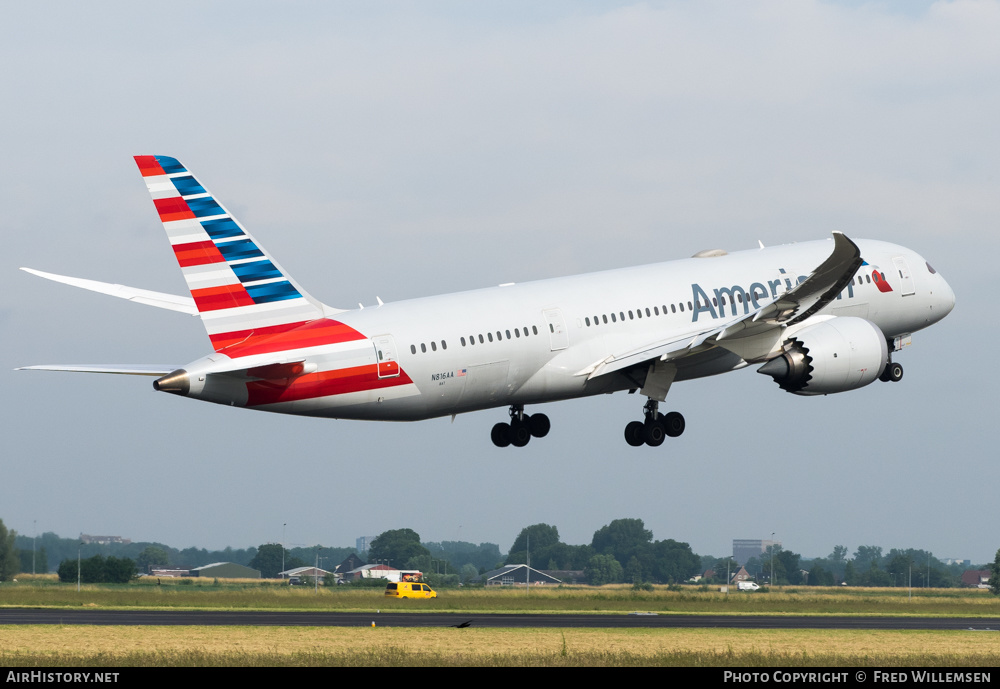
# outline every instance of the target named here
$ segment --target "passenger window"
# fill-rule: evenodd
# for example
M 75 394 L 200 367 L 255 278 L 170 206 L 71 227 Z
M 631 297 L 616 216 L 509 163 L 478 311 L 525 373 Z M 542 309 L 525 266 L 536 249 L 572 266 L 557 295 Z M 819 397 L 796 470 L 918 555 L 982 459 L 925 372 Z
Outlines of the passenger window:
M 682 302 L 679 306 L 680 312 L 684 313 L 684 305 Z
M 645 313 L 646 317 L 650 317 L 651 315 L 649 308 L 647 308 L 649 307 L 645 308 Z
M 629 314 L 629 318 L 630 320 L 634 320 L 634 318 L 633 311 L 631 310 L 627 313 Z
M 625 317 L 624 312 L 619 312 L 620 319 L 623 323 L 625 319 Z
M 671 304 L 670 308 L 672 313 L 676 313 L 676 306 L 673 304 Z M 664 307 L 664 312 L 666 312 L 666 307 Z
M 411 344 L 410 348 L 411 350 L 411 354 L 416 354 L 416 346 Z
M 442 340 L 441 343 L 442 350 L 446 350 L 447 348 L 447 346 L 446 341 Z
M 466 345 L 466 340 L 463 335 L 460 339 L 461 344 L 464 348 Z
M 487 333 L 487 335 L 489 342 L 493 342 L 493 337 L 492 333 Z
M 659 308 L 658 306 L 654 306 L 654 314 L 657 316 L 661 315 L 660 314 Z M 647 310 L 647 316 L 648 314 L 648 308 Z
M 502 341 L 502 335 L 500 331 L 497 331 L 496 335 L 497 337 L 497 341 Z
M 426 350 L 426 345 L 423 343 L 422 342 L 420 346 L 422 354 L 423 353 L 426 353 L 427 349 Z
M 484 343 L 484 338 L 482 334 L 481 333 L 478 337 L 480 343 Z
M 510 330 L 506 330 L 505 333 L 508 340 L 511 339 L 511 335 Z
M 534 335 L 536 335 L 538 334 L 537 327 L 533 325 L 532 327 L 532 331 Z
M 611 318 L 612 322 L 617 322 L 616 320 L 616 316 L 613 312 L 611 315 Z
M 433 340 L 431 343 L 431 347 L 432 351 L 437 351 L 437 347 L 435 342 Z

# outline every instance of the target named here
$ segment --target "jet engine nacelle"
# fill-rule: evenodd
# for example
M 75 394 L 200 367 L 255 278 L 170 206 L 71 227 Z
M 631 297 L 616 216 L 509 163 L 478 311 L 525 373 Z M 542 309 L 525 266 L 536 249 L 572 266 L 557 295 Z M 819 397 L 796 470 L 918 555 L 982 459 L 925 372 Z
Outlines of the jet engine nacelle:
M 836 317 L 802 329 L 784 343 L 782 354 L 764 364 L 757 372 L 771 375 L 783 390 L 800 395 L 821 395 L 858 389 L 878 379 L 888 361 L 888 348 L 886 338 L 878 326 L 867 320 L 856 317 Z

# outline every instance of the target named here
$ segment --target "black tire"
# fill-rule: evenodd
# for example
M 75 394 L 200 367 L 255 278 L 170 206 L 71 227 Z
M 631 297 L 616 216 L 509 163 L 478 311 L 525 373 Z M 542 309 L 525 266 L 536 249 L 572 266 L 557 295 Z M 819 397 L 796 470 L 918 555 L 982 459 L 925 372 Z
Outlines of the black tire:
M 645 443 L 651 447 L 656 447 L 662 444 L 665 440 L 666 434 L 664 426 L 658 422 L 647 422 L 644 426 L 644 437 Z
M 526 418 L 532 437 L 540 438 L 545 437 L 548 433 L 550 429 L 550 421 L 546 414 L 536 413 Z
M 668 437 L 678 437 L 684 432 L 686 425 L 683 415 L 676 411 L 672 411 L 665 415 L 662 424 Z
M 502 448 L 510 445 L 512 440 L 512 430 L 509 424 L 500 422 L 494 425 L 491 432 L 491 439 L 495 446 Z
M 511 427 L 511 444 L 516 447 L 523 447 L 527 445 L 531 438 L 531 434 L 529 426 L 523 422 L 512 422 Z
M 626 425 L 624 434 L 626 441 L 630 446 L 637 447 L 642 446 L 645 442 L 644 434 L 645 430 L 644 424 L 639 421 L 633 421 Z
M 888 372 L 888 378 L 890 382 L 898 382 L 902 380 L 903 376 L 903 368 L 900 364 L 892 362 L 888 364 L 886 368 Z

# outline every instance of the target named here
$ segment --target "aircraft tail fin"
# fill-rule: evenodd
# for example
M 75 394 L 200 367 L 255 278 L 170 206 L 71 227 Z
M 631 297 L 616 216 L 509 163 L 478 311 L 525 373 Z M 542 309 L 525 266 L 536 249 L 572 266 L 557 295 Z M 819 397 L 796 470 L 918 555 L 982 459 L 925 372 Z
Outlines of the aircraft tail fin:
M 178 160 L 169 156 L 142 155 L 135 158 L 190 291 L 215 350 L 222 352 L 229 346 L 291 330 L 305 323 L 339 311 L 325 306 L 298 286 L 246 230 Z

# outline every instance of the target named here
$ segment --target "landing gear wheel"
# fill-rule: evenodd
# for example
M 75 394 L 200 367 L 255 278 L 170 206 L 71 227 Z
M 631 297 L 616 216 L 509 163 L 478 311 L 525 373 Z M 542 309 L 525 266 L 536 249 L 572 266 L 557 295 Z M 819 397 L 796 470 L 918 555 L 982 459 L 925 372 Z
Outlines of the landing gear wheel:
M 679 412 L 673 411 L 665 415 L 661 422 L 665 429 L 667 437 L 678 437 L 684 432 L 686 424 L 683 416 Z
M 656 447 L 662 444 L 666 436 L 665 427 L 658 421 L 647 421 L 644 425 L 644 430 L 643 437 L 646 444 L 652 447 Z
M 500 422 L 494 425 L 491 432 L 491 439 L 495 446 L 502 448 L 510 445 L 512 441 L 512 430 L 509 424 Z
M 624 434 L 626 441 L 630 446 L 639 447 L 645 443 L 644 434 L 645 428 L 643 423 L 639 421 L 632 421 L 626 425 Z
M 545 414 L 539 413 L 524 417 L 530 430 L 531 436 L 538 438 L 546 437 L 550 429 L 550 420 Z
M 903 376 L 903 368 L 899 363 L 888 362 L 878 379 L 883 382 L 899 382 Z
M 511 436 L 510 441 L 513 446 L 518 447 L 523 447 L 527 445 L 531 438 L 531 433 L 528 424 L 522 421 L 515 421 L 510 425 L 511 431 Z
M 902 380 L 903 376 L 903 368 L 899 363 L 890 362 L 886 367 L 886 374 L 889 382 L 898 382 Z

